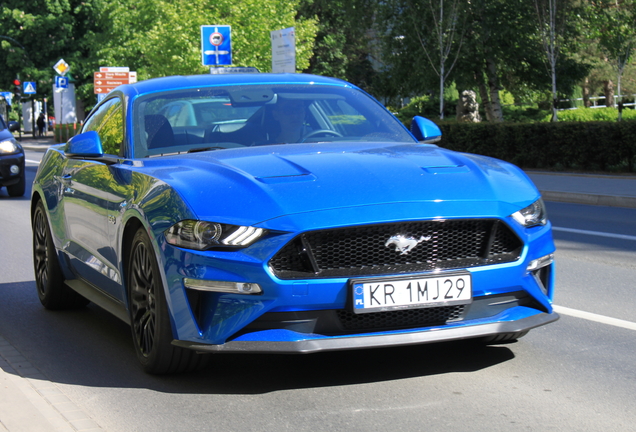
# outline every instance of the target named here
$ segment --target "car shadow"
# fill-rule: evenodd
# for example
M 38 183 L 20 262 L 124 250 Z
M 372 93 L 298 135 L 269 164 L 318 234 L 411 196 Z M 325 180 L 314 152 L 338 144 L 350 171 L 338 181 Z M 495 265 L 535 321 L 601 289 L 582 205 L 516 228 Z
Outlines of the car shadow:
M 463 341 L 399 347 L 293 355 L 267 354 L 215 354 L 206 368 L 197 372 L 163 376 L 146 375 L 139 366 L 133 349 L 129 325 L 93 305 L 77 310 L 51 312 L 44 309 L 37 299 L 35 283 L 31 281 L 0 284 L 5 301 L 0 304 L 0 334 L 52 382 L 84 386 L 126 388 L 147 388 L 155 391 L 178 394 L 261 394 L 284 390 L 353 385 L 453 373 L 469 373 L 488 368 L 513 359 L 515 355 L 509 346 L 487 346 L 470 341 Z M 20 365 L 11 365 L 18 371 Z

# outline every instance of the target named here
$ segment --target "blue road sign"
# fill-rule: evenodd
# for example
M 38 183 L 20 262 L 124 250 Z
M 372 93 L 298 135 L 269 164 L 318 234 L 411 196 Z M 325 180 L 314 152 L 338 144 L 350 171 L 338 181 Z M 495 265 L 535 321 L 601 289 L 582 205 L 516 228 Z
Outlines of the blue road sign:
M 23 94 L 36 94 L 36 83 L 34 82 L 23 82 Z
M 231 35 L 231 26 L 227 25 L 203 25 L 201 29 L 202 59 L 202 64 L 205 66 L 232 65 Z
M 68 88 L 68 79 L 67 77 L 57 76 L 55 78 L 55 84 L 56 88 Z

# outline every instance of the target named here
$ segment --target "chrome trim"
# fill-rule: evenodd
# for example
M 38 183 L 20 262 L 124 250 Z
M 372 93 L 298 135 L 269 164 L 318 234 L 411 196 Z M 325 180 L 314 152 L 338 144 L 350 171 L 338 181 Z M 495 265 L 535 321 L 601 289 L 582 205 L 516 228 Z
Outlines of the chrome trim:
M 235 352 L 266 353 L 285 353 L 294 354 L 309 353 L 325 351 L 373 348 L 421 344 L 455 340 L 459 340 L 490 336 L 498 334 L 523 332 L 559 320 L 559 315 L 555 312 L 549 313 L 542 313 L 516 321 L 491 323 L 480 325 L 456 327 L 451 328 L 366 336 L 347 336 L 295 341 L 291 342 L 253 341 L 232 341 L 219 345 L 206 345 L 194 342 L 184 341 L 173 341 L 172 344 L 202 352 Z
M 433 237 L 429 236 L 422 236 L 418 239 L 411 236 L 407 237 L 407 236 L 401 234 L 397 234 L 390 237 L 385 243 L 386 247 L 394 246 L 396 252 L 400 252 L 402 256 L 407 254 L 419 244 L 424 241 L 428 241 Z
M 183 283 L 186 288 L 201 291 L 227 293 L 253 295 L 263 293 L 261 288 L 257 283 L 241 282 L 219 281 L 204 280 L 188 278 L 184 278 Z

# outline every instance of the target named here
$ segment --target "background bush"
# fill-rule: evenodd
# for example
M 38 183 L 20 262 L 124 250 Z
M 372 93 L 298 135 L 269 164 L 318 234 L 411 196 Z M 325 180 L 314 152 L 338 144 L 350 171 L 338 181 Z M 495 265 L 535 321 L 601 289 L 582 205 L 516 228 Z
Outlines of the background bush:
M 439 124 L 443 135 L 439 146 L 453 150 L 485 155 L 508 161 L 526 169 L 599 171 L 616 172 L 635 172 L 636 138 L 636 120 L 618 122 L 572 122 L 502 123 L 498 124 L 446 122 Z

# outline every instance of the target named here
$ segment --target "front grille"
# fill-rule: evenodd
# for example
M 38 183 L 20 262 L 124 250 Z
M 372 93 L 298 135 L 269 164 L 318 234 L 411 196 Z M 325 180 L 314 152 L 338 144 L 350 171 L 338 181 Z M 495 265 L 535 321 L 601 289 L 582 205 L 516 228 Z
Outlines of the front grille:
M 361 226 L 308 232 L 295 237 L 272 258 L 269 264 L 276 276 L 282 279 L 345 277 L 405 273 L 443 269 L 457 269 L 497 263 L 511 262 L 518 259 L 523 243 L 506 224 L 496 219 L 467 219 L 406 222 Z M 396 235 L 418 240 L 418 244 L 406 253 L 396 250 L 394 246 L 385 246 L 387 240 Z
M 360 314 L 356 314 L 347 310 L 338 310 L 337 313 L 340 323 L 344 330 L 383 330 L 404 328 L 423 327 L 434 325 L 441 325 L 447 322 L 460 319 L 465 309 L 465 305 L 447 306 L 416 309 L 408 309 L 396 311 L 377 312 Z

